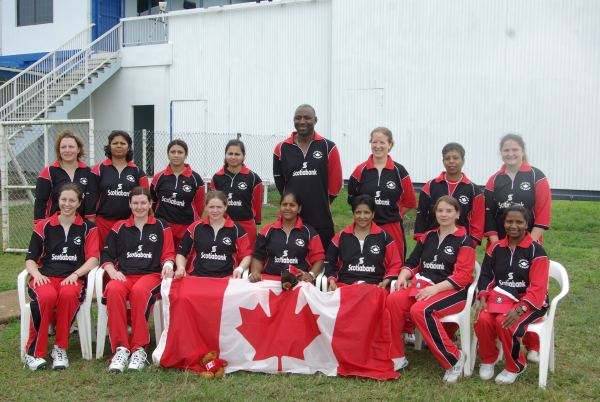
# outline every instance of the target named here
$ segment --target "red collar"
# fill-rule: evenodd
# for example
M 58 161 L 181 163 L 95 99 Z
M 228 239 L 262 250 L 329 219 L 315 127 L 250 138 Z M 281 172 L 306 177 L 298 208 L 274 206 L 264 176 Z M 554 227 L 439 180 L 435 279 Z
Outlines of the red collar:
M 456 229 L 451 235 L 455 237 L 462 237 L 466 235 L 466 230 L 463 226 L 457 225 L 456 224 Z M 439 226 L 438 228 L 432 229 L 431 232 L 435 232 L 439 234 L 440 230 Z
M 188 164 L 184 164 L 185 168 L 181 174 L 182 175 L 188 177 L 190 177 L 192 174 L 192 169 L 190 165 Z M 168 164 L 166 169 L 165 170 L 164 174 L 167 175 L 174 175 L 174 174 L 171 169 L 170 164 Z
M 56 211 L 50 218 L 49 222 L 51 226 L 57 226 L 61 224 L 58 218 L 59 214 L 60 216 L 60 211 Z M 73 224 L 80 226 L 83 224 L 83 218 L 77 213 L 74 221 Z
M 234 223 L 229 216 L 226 216 L 225 218 L 225 222 L 224 227 L 233 227 L 234 225 Z M 205 217 L 200 220 L 200 222 L 204 225 L 210 225 L 210 218 L 207 214 Z
M 126 221 L 125 223 L 126 227 L 131 227 L 135 226 L 135 223 L 133 215 L 130 215 L 130 216 Z M 154 224 L 156 223 L 156 219 L 154 215 L 149 215 L 146 224 Z
M 371 225 L 371 229 L 369 234 L 377 234 L 382 232 L 383 230 L 373 221 Z M 351 225 L 343 229 L 343 232 L 354 235 L 354 231 L 355 223 L 352 223 Z
M 112 166 L 113 164 L 111 159 L 109 157 L 102 162 L 102 165 L 108 166 Z M 132 161 L 128 161 L 127 164 L 128 167 L 136 167 L 136 164 Z
M 520 169 L 519 167 L 519 172 L 527 172 L 532 170 L 532 168 L 530 164 L 525 160 L 522 163 Z M 502 174 L 504 174 L 506 170 L 506 166 L 504 163 L 501 167 L 499 172 Z
M 371 154 L 366 162 L 366 168 L 369 169 L 374 169 L 375 167 L 373 160 L 373 155 L 372 156 Z M 393 169 L 394 167 L 394 162 L 391 157 L 391 156 L 388 155 L 385 167 L 387 169 Z
M 294 141 L 295 137 L 297 134 L 298 133 L 294 131 L 284 142 L 291 144 L 292 144 L 296 143 Z M 317 141 L 324 140 L 324 137 L 323 137 L 316 132 L 318 131 L 314 131 L 314 139 L 312 140 Z
M 439 183 L 443 181 L 449 182 L 448 181 L 445 176 L 447 172 L 443 171 L 434 181 L 438 183 Z M 471 184 L 471 182 L 464 173 L 462 173 L 462 177 L 460 181 L 456 182 L 457 183 Z
M 56 160 L 55 162 L 50 165 L 50 166 L 60 168 L 62 169 L 62 167 L 59 160 Z M 78 160 L 78 168 L 84 168 L 88 166 L 80 160 Z
M 280 229 L 282 228 L 282 218 L 280 214 L 278 214 L 277 219 L 272 225 L 273 228 Z M 297 219 L 294 228 L 301 229 L 304 225 L 302 220 L 300 216 L 298 214 Z
M 250 173 L 250 169 L 244 164 L 243 163 L 242 168 L 239 173 L 240 174 L 248 174 Z M 224 175 L 229 171 L 227 171 L 225 166 L 224 166 L 215 174 L 220 175 Z M 229 173 L 231 173 L 230 171 Z
M 528 248 L 534 241 L 529 232 L 527 232 L 523 239 L 521 241 L 517 246 L 517 247 L 524 248 Z M 508 237 L 506 236 L 499 242 L 500 246 L 504 247 L 508 247 L 509 245 Z

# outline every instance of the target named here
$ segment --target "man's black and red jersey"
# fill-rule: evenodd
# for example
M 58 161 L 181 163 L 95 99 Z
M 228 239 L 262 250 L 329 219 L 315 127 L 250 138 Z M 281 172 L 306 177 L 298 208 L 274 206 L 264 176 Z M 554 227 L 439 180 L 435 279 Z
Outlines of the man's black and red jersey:
M 50 217 L 37 222 L 33 231 L 26 259 L 37 262 L 41 275 L 63 278 L 69 276 L 90 258 L 94 257 L 99 258 L 98 234 L 94 223 L 84 220 L 78 215 L 66 234 L 58 218 L 59 211 Z
M 155 215 L 160 218 L 164 219 L 168 222 L 179 224 L 190 224 L 201 217 L 204 210 L 205 192 L 204 182 L 199 174 L 191 169 L 190 165 L 185 164 L 185 170 L 179 175 L 174 175 L 169 165 L 168 167 L 154 176 L 151 185 L 150 189 L 154 205 Z
M 232 275 L 233 271 L 240 263 L 243 258 L 252 253 L 246 232 L 236 223 L 227 216 L 224 226 L 215 234 L 208 216 L 190 225 L 181 242 L 177 253 L 188 258 L 193 258 L 192 263 L 193 270 L 190 275 L 208 277 L 224 277 Z
M 448 182 L 444 171 L 438 177 L 427 182 L 423 187 L 420 193 L 414 231 L 414 238 L 417 239 L 427 231 L 439 227 L 433 208 L 438 199 L 445 195 L 449 195 L 457 200 L 461 208 L 459 220 L 458 224 L 464 227 L 475 241 L 480 244 L 482 240 L 485 220 L 485 198 L 481 190 L 463 174 L 461 180 L 456 183 Z
M 513 181 L 507 173 L 505 165 L 488 180 L 485 190 L 486 215 L 485 222 L 485 236 L 497 235 L 501 240 L 506 234 L 501 220 L 504 209 L 514 204 L 520 204 L 532 213 L 532 219 L 529 230 L 535 226 L 544 229 L 549 229 L 551 217 L 551 192 L 548 181 L 543 172 L 524 161 L 523 162 Z
M 90 168 L 80 160 L 76 169 L 72 180 L 68 173 L 62 168 L 59 161 L 55 161 L 54 163 L 45 167 L 39 174 L 36 184 L 36 193 L 34 207 L 34 223 L 51 216 L 58 210 L 58 193 L 61 187 L 67 183 L 74 183 L 78 185 L 84 195 L 86 195 Z M 84 204 L 83 201 L 78 211 L 80 214 L 84 214 Z
M 102 268 L 111 262 L 116 269 L 126 275 L 137 275 L 161 272 L 163 264 L 167 261 L 174 262 L 175 256 L 174 245 L 171 230 L 165 221 L 150 215 L 142 230 L 136 228 L 133 215 L 125 220 L 118 221 L 113 227 L 108 235 L 102 254 L 101 261 Z
M 213 176 L 210 186 L 211 190 L 218 190 L 227 194 L 227 214 L 233 221 L 242 221 L 254 219 L 256 224 L 260 224 L 262 216 L 263 186 L 261 178 L 255 173 L 243 165 L 242 170 L 236 174 L 230 172 L 224 167 Z
M 509 246 L 507 237 L 489 246 L 484 259 L 480 276 L 478 283 L 479 297 L 487 298 L 489 302 L 501 304 L 505 297 L 515 303 L 524 302 L 536 310 L 540 310 L 548 306 L 548 294 L 549 260 L 543 247 L 527 233 L 523 240 L 512 250 Z M 489 300 L 492 296 L 495 300 Z
M 282 224 L 281 217 L 278 217 L 277 221 L 264 227 L 258 235 L 253 255 L 253 257 L 264 263 L 264 273 L 271 275 L 280 275 L 285 270 L 289 269 L 290 265 L 294 266 L 302 271 L 309 272 L 313 264 L 324 259 L 325 253 L 321 241 L 317 232 L 312 226 L 304 224 L 298 216 L 296 224 L 288 236 L 282 228 Z
M 425 282 L 424 286 L 437 284 L 447 279 L 457 290 L 461 290 L 473 282 L 473 273 L 476 255 L 473 241 L 464 227 L 458 225 L 455 232 L 446 236 L 440 243 L 439 228 L 428 231 L 422 236 L 418 240 L 414 250 L 403 266 L 410 269 L 419 287 L 419 281 Z
M 131 214 L 128 197 L 131 190 L 138 185 L 149 189 L 148 179 L 143 170 L 130 161 L 124 169 L 120 172 L 113 166 L 111 159 L 107 159 L 92 168 L 88 181 L 88 194 L 85 200 L 85 214 L 86 218 L 93 218 L 98 215 L 106 219 L 115 220 L 120 220 L 127 219 Z
M 332 280 L 348 284 L 361 281 L 371 284 L 378 284 L 384 279 L 397 277 L 401 267 L 401 261 L 399 257 L 398 250 L 391 236 L 373 222 L 370 234 L 365 237 L 363 246 L 354 234 L 354 224 L 338 232 L 332 240 L 326 254 L 325 265 L 325 274 Z
M 341 165 L 339 153 L 336 144 L 314 132 L 314 139 L 310 144 L 305 155 L 299 146 L 295 144 L 294 139 L 297 133 L 293 132 L 289 138 L 277 144 L 274 151 L 273 166 L 273 171 L 275 183 L 280 194 L 285 191 L 294 193 L 300 198 L 303 205 L 301 216 L 304 222 L 309 224 L 317 229 L 326 228 L 333 228 L 333 219 L 329 205 L 338 194 L 342 187 L 343 182 Z
M 380 225 L 382 224 L 402 221 L 401 208 L 416 208 L 416 200 L 413 185 L 409 175 L 405 168 L 400 164 L 394 161 L 389 156 L 385 166 L 380 173 L 373 163 L 373 158 L 371 154 L 368 160 L 357 166 L 351 176 L 348 182 L 348 201 L 350 202 L 353 197 L 358 195 L 365 194 L 372 196 L 375 201 L 375 222 Z

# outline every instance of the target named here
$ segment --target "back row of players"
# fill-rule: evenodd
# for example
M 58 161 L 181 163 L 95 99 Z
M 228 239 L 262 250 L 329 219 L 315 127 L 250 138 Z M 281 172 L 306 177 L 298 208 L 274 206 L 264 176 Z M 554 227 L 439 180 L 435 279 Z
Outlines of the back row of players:
M 97 231 L 100 247 L 104 247 L 101 263 L 112 280 L 106 290 L 113 357 L 111 368 L 121 372 L 132 354 L 129 369 L 142 368 L 149 337 L 144 315 L 145 308 L 158 291 L 161 276 L 184 277 L 186 270 L 201 276 L 240 276 L 243 269 L 251 268 L 250 281 L 258 281 L 265 275 L 278 275 L 292 264 L 301 270 L 301 280 L 312 281 L 325 265 L 331 288 L 362 281 L 385 287 L 396 277 L 398 290 L 388 298 L 388 306 L 394 317 L 396 335 L 411 329 L 411 316 L 446 371 L 445 381 L 456 382 L 465 360 L 437 321 L 463 304 L 475 261 L 474 247 L 486 236 L 494 246 L 489 247 L 480 283 L 480 297 L 492 318 L 485 332 L 480 334 L 481 378 L 491 379 L 497 348 L 481 338 L 500 337 L 508 360 L 506 369 L 495 379 L 499 382 L 513 382 L 525 367 L 523 355 L 514 346 L 525 331 L 526 325 L 545 311 L 548 261 L 538 241 L 549 224 L 551 200 L 549 185 L 542 172 L 527 163 L 523 140 L 517 135 L 506 135 L 499 144 L 504 164 L 489 180 L 483 193 L 462 173 L 465 151 L 458 143 L 447 144 L 442 151 L 445 171 L 425 185 L 420 195 L 415 230 L 417 246 L 407 261 L 402 220 L 406 211 L 417 206 L 411 179 L 405 168 L 388 156 L 393 144 L 392 131 L 379 126 L 370 135 L 372 155 L 355 169 L 347 185 L 355 222 L 335 235 L 330 205 L 342 187 L 342 172 L 337 146 L 314 131 L 317 118 L 313 107 L 301 104 L 294 114 L 295 133 L 275 147 L 273 169 L 276 185 L 282 196 L 278 221 L 265 227 L 256 239 L 256 224 L 260 224 L 263 187 L 260 178 L 244 165 L 245 150 L 242 142 L 232 139 L 226 146 L 224 167 L 214 175 L 209 188 L 222 191 L 205 196 L 203 179 L 184 162 L 189 151 L 184 141 L 174 139 L 168 147 L 169 166 L 154 176 L 150 187 L 145 173 L 132 162 L 132 138 L 123 130 L 110 133 L 105 151 L 107 159 L 90 170 L 81 161 L 84 146 L 78 137 L 68 130 L 59 135 L 56 145 L 57 162 L 45 168 L 38 179 L 35 209 L 36 226 L 27 259 L 33 286 L 41 285 L 40 276 L 62 278 L 54 284 L 75 284 L 85 272 L 83 260 L 70 271 L 64 267 L 67 256 L 54 261 L 61 269 L 51 269 L 56 250 L 68 251 L 70 231 L 61 244 L 47 244 L 45 232 L 62 223 L 64 213 L 58 192 L 65 183 L 78 183 L 80 210 L 97 225 L 80 219 L 70 222 L 86 226 L 87 235 Z M 37 321 L 33 323 L 27 351 L 33 368 L 45 354 L 47 343 Z M 66 355 L 65 327 L 60 329 L 57 321 L 57 341 L 52 355 Z M 127 335 L 125 313 L 119 300 L 129 297 L 132 308 L 132 336 Z M 392 350 L 398 367 L 406 366 L 401 338 Z M 526 225 L 506 236 L 506 216 Z M 529 340 L 528 351 L 540 349 L 536 340 Z M 514 253 L 518 244 L 520 259 L 504 258 Z M 156 219 L 147 215 L 153 200 Z M 136 321 L 134 305 L 142 306 Z M 497 325 L 493 323 L 497 314 L 503 314 Z M 172 240 L 179 249 L 176 259 Z M 206 205 L 206 218 L 200 219 Z M 413 278 L 410 290 L 406 280 Z

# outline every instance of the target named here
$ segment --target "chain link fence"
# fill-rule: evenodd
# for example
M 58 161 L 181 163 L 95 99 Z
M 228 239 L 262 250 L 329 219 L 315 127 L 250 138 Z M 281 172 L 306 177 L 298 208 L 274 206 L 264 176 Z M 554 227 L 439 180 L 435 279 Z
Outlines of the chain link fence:
M 58 133 L 67 127 L 79 134 L 85 144 L 85 153 L 84 162 L 91 166 L 105 159 L 104 150 L 111 130 L 93 130 L 93 120 L 72 120 L 68 121 L 41 121 L 34 124 L 21 122 L 0 123 L 0 135 L 2 139 L 0 145 L 2 196 L 2 229 L 3 251 L 26 252 L 33 227 L 33 207 L 37 177 L 43 168 L 56 160 L 54 145 Z M 214 174 L 223 167 L 226 143 L 232 139 L 239 139 L 244 142 L 246 150 L 245 164 L 260 176 L 266 187 L 273 188 L 272 157 L 275 145 L 287 137 L 282 135 L 264 135 L 241 133 L 179 133 L 155 132 L 144 130 L 130 132 L 133 141 L 134 163 L 143 168 L 151 180 L 154 174 L 164 169 L 168 164 L 167 147 L 171 139 L 183 139 L 188 145 L 189 150 L 187 161 L 204 179 L 207 184 Z
M 94 150 L 93 122 L 89 120 L 72 120 L 68 121 L 39 121 L 34 124 L 27 122 L 0 123 L 0 176 L 2 187 L 2 235 L 4 251 L 26 251 L 31 235 L 33 227 L 33 207 L 37 177 L 43 168 L 56 160 L 56 156 L 54 144 L 57 136 L 62 130 L 69 128 L 81 137 L 85 145 L 85 153 L 84 162 L 90 164 L 94 163 Z

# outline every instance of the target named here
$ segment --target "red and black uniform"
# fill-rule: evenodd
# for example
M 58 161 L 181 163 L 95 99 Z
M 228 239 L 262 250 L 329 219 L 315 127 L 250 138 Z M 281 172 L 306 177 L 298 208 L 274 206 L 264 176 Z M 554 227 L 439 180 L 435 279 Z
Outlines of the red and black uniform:
M 113 353 L 121 346 L 131 350 L 136 350 L 149 344 L 150 338 L 147 322 L 149 315 L 160 290 L 162 265 L 169 261 L 173 263 L 175 255 L 171 230 L 163 220 L 150 216 L 141 231 L 135 225 L 134 219 L 132 215 L 128 219 L 119 221 L 114 225 L 108 236 L 102 253 L 101 266 L 113 264 L 116 269 L 125 275 L 126 282 L 111 279 L 105 289 L 103 302 L 107 305 L 109 334 Z M 127 330 L 127 304 L 128 300 L 131 308 L 131 336 Z
M 549 229 L 551 217 L 551 192 L 548 181 L 543 172 L 524 161 L 523 162 L 513 181 L 507 173 L 505 165 L 488 180 L 485 190 L 486 215 L 485 220 L 485 236 L 497 235 L 499 239 L 504 238 L 505 232 L 502 221 L 503 210 L 514 204 L 519 204 L 529 210 L 532 216 L 529 231 L 535 226 L 544 229 Z
M 423 336 L 429 348 L 445 369 L 455 365 L 460 355 L 459 350 L 448 335 L 441 322 L 442 317 L 460 312 L 464 308 L 467 297 L 468 286 L 472 283 L 475 260 L 475 250 L 473 242 L 463 226 L 457 226 L 455 232 L 446 236 L 440 243 L 439 228 L 427 232 L 419 238 L 415 248 L 402 269 L 409 269 L 413 276 L 411 287 L 389 294 L 387 301 L 387 306 L 392 318 L 392 358 L 404 357 L 404 352 L 402 335 L 408 314 Z M 455 289 L 440 292 L 426 300 L 416 301 L 415 296 L 422 289 L 442 282 L 447 280 Z
M 366 236 L 362 245 L 360 241 L 354 234 L 354 223 L 336 234 L 332 240 L 326 253 L 325 266 L 325 273 L 330 280 L 340 284 L 352 284 L 359 281 L 371 284 L 377 284 L 387 278 L 394 279 L 398 276 L 401 264 L 397 248 L 392 237 L 376 224 L 372 222 L 370 234 Z
M 367 194 L 375 199 L 375 222 L 393 237 L 399 252 L 401 261 L 405 261 L 406 249 L 401 208 L 416 208 L 416 200 L 413 185 L 409 175 L 405 168 L 388 156 L 385 167 L 380 172 L 374 167 L 372 154 L 369 159 L 356 167 L 348 182 L 348 201 L 350 202 L 355 195 Z
M 111 159 L 107 159 L 92 168 L 88 181 L 88 194 L 85 199 L 85 214 L 86 218 L 95 218 L 99 233 L 100 244 L 100 248 L 103 247 L 107 236 L 114 224 L 119 220 L 127 219 L 131 213 L 129 206 L 129 194 L 132 189 L 139 185 L 149 189 L 148 179 L 144 171 L 130 161 L 124 169 L 120 172 L 113 166 Z
M 283 271 L 289 269 L 290 264 L 303 271 L 309 272 L 313 264 L 324 259 L 325 255 L 319 235 L 310 225 L 305 225 L 299 216 L 297 219 L 296 224 L 288 236 L 282 228 L 282 224 L 281 217 L 278 217 L 277 221 L 264 227 L 258 235 L 254 250 L 253 257 L 264 263 L 264 274 L 276 276 L 280 276 Z
M 241 226 L 234 222 L 227 216 L 224 226 L 215 234 L 214 230 L 210 224 L 210 220 L 207 215 L 204 219 L 197 221 L 190 225 L 181 242 L 177 253 L 189 259 L 191 254 L 193 271 L 189 274 L 193 276 L 210 277 L 224 277 L 232 275 L 234 269 L 239 265 L 243 258 L 252 253 L 248 240 L 248 236 Z
M 330 206 L 342 187 L 343 182 L 340 158 L 337 146 L 331 141 L 314 132 L 314 139 L 310 144 L 305 155 L 299 146 L 295 144 L 294 139 L 297 133 L 293 132 L 289 138 L 277 144 L 274 151 L 273 168 L 274 179 L 278 190 L 282 195 L 284 191 L 292 192 L 299 197 L 303 205 L 301 216 L 304 222 L 309 224 L 315 228 L 319 234 L 324 248 L 328 247 L 330 241 L 334 234 L 334 226 Z
M 59 285 L 63 280 L 70 275 L 89 259 L 94 257 L 99 258 L 97 230 L 94 223 L 84 220 L 78 215 L 66 234 L 58 218 L 59 211 L 50 217 L 36 223 L 32 235 L 26 260 L 32 260 L 38 264 L 40 273 L 50 279 L 50 283 L 34 287 L 32 278 L 29 284 L 28 293 L 31 299 L 31 318 L 30 333 L 26 348 L 26 353 L 36 357 L 44 357 L 46 353 L 48 340 L 48 328 L 55 318 L 56 326 L 55 345 L 63 349 L 68 350 L 68 340 L 70 328 L 81 303 L 85 297 L 84 283 L 85 277 L 73 285 Z
M 261 178 L 255 173 L 243 165 L 242 170 L 237 174 L 230 172 L 225 166 L 213 176 L 210 186 L 211 190 L 218 190 L 227 194 L 227 215 L 244 229 L 248 235 L 250 247 L 253 248 L 256 241 L 256 225 L 260 225 L 262 216 L 263 186 Z
M 90 169 L 87 165 L 79 161 L 72 180 L 68 173 L 62 168 L 59 161 L 56 161 L 52 164 L 47 166 L 40 172 L 36 184 L 36 193 L 34 207 L 34 223 L 51 216 L 58 210 L 58 196 L 60 188 L 67 183 L 75 183 L 80 187 L 82 194 L 86 194 Z M 82 216 L 84 212 L 84 206 L 83 202 L 78 211 Z
M 501 341 L 506 363 L 506 371 L 520 373 L 525 367 L 525 359 L 520 350 L 519 338 L 523 337 L 529 324 L 544 316 L 548 306 L 548 294 L 549 260 L 543 247 L 528 234 L 512 251 L 506 238 L 491 244 L 486 253 L 478 283 L 479 297 L 487 301 L 487 310 L 480 312 L 474 327 L 479 343 L 479 354 L 483 364 L 493 364 L 496 360 L 499 352 L 496 343 L 497 338 Z M 502 322 L 505 318 L 504 313 L 517 307 L 523 314 L 511 328 L 502 328 Z
M 485 198 L 481 190 L 463 174 L 460 180 L 456 182 L 452 182 L 447 179 L 444 171 L 438 177 L 427 182 L 422 189 L 419 196 L 419 201 L 415 223 L 414 234 L 415 241 L 427 231 L 439 227 L 433 208 L 438 199 L 443 196 L 449 195 L 457 200 L 461 208 L 458 224 L 466 228 L 470 235 L 477 244 L 481 244 L 484 229 L 485 215 Z
M 179 175 L 175 175 L 171 170 L 170 165 L 165 169 L 154 176 L 150 188 L 151 193 L 154 204 L 155 216 L 163 219 L 167 221 L 172 232 L 175 246 L 177 248 L 186 231 L 189 225 L 200 218 L 204 210 L 205 194 L 205 186 L 201 177 L 197 172 L 193 171 L 189 165 L 185 163 L 185 170 Z

